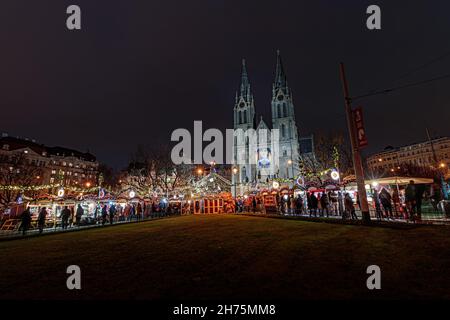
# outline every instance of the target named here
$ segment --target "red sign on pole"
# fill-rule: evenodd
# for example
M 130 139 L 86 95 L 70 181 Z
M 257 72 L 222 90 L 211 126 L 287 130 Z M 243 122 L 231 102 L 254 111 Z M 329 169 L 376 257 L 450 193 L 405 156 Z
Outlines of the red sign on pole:
M 363 119 L 362 107 L 357 107 L 352 111 L 355 128 L 355 132 L 358 144 L 358 147 L 361 148 L 367 146 L 368 143 L 365 131 Z

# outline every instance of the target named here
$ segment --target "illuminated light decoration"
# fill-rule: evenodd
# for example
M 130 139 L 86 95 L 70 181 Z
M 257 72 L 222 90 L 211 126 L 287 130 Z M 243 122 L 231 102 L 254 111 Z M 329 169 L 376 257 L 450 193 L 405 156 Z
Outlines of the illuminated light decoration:
M 214 180 L 215 179 L 211 178 L 210 177 L 209 182 L 213 182 Z
M 247 199 L 248 197 L 248 195 L 244 195 L 244 199 Z
M 280 185 L 277 181 L 273 181 L 272 186 L 274 189 L 278 189 Z
M 336 170 L 332 170 L 331 173 L 331 178 L 336 181 L 337 180 L 339 180 L 340 176 L 338 171 Z
M 60 188 L 57 193 L 57 196 L 61 198 L 62 197 L 64 196 L 65 192 L 64 188 Z
M 191 200 L 188 200 L 188 204 L 191 204 Z
M 136 195 L 134 191 L 130 191 L 129 193 L 129 197 L 132 198 L 134 198 Z
M 288 195 L 286 193 L 284 196 L 285 201 L 286 200 L 288 200 Z
M 376 181 L 374 181 L 372 184 L 373 187 L 376 187 L 380 184 Z
M 167 203 L 168 202 L 166 198 L 164 198 L 162 199 L 163 203 Z
M 99 189 L 99 198 L 103 198 L 105 195 L 105 193 L 104 189 Z
M 297 185 L 302 186 L 304 186 L 305 182 L 304 178 L 300 176 L 301 177 L 298 177 L 296 181 Z
M 366 184 L 365 187 L 366 190 L 369 190 L 370 189 L 370 185 L 368 184 Z

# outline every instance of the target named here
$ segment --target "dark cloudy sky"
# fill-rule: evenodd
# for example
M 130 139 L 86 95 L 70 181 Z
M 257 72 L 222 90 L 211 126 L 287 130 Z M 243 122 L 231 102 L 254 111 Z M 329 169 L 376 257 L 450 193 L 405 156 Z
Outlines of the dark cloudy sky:
M 323 128 L 345 129 L 342 95 L 337 63 L 346 62 L 351 94 L 357 95 L 376 89 L 400 85 L 450 73 L 450 55 L 412 73 L 416 68 L 450 52 L 450 2 L 442 0 L 391 1 L 321 0 L 308 1 L 296 0 L 126 0 L 119 1 L 93 0 L 2 0 L 0 6 L 0 131 L 31 138 L 50 145 L 59 145 L 92 151 L 99 159 L 117 167 L 124 166 L 137 144 L 168 143 L 172 129 L 181 127 L 192 128 L 194 120 L 204 120 L 204 127 L 231 128 L 234 95 L 239 83 L 241 57 L 246 58 L 258 114 L 269 117 L 271 88 L 274 73 L 276 48 L 281 51 L 290 86 L 294 92 L 297 123 L 302 134 L 316 132 Z M 377 151 L 388 145 L 398 145 L 424 139 L 427 125 L 435 135 L 450 135 L 450 79 L 359 101 L 364 108 L 369 146 L 365 152 Z M 69 4 L 78 4 L 82 11 L 82 31 L 68 31 L 65 26 L 66 9 Z M 365 27 L 366 9 L 369 4 L 378 4 L 382 10 L 382 31 L 370 31 Z

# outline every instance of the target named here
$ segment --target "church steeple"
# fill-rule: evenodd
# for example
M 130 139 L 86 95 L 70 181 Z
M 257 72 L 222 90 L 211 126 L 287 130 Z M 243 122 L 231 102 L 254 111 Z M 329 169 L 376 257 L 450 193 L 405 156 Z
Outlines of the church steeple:
M 238 99 L 239 101 L 239 98 L 243 98 L 246 102 L 250 103 L 253 98 L 251 93 L 251 89 L 247 71 L 245 59 L 242 59 L 241 83 L 240 86 L 240 94 Z
M 277 50 L 277 58 L 276 69 L 274 85 L 274 89 L 276 90 L 282 88 L 280 89 L 285 89 L 287 86 L 286 74 L 285 74 L 284 70 L 280 53 L 280 50 Z
M 235 128 L 239 127 L 243 127 L 248 128 L 254 127 L 254 122 L 255 112 L 253 96 L 251 92 L 251 88 L 248 75 L 245 59 L 242 59 L 240 89 L 236 92 L 235 103 L 235 119 L 234 117 Z

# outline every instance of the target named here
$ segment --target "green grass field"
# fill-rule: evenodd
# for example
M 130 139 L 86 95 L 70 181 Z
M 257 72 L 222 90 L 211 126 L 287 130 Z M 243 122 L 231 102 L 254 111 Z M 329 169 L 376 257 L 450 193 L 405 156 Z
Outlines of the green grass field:
M 344 225 L 230 215 L 212 215 L 208 216 L 188 216 L 60 234 L 4 242 L 0 242 L 0 299 L 181 299 L 185 300 L 204 299 L 306 299 L 439 298 L 450 299 L 450 228 L 439 226 L 423 226 L 405 230 Z M 80 265 L 82 273 L 82 290 L 71 290 L 66 289 L 66 267 L 72 264 Z M 366 267 L 373 264 L 380 265 L 382 274 L 382 289 L 370 291 L 366 287 Z

